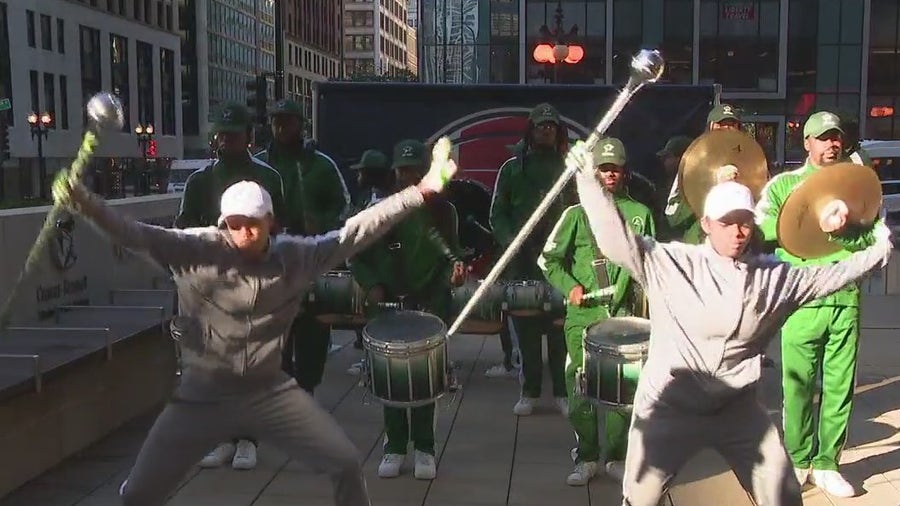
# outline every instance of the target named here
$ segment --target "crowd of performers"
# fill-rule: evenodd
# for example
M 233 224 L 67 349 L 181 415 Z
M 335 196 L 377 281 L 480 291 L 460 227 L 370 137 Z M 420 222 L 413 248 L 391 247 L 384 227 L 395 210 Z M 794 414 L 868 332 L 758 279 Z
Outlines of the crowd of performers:
M 854 282 L 885 262 L 891 251 L 888 229 L 880 223 L 870 230 L 848 230 L 845 209 L 835 205 L 820 224 L 845 250 L 814 262 L 795 258 L 781 250 L 765 255 L 764 243 L 777 241 L 775 222 L 787 194 L 817 169 L 846 159 L 840 118 L 828 112 L 813 113 L 804 126 L 805 166 L 772 177 L 757 204 L 749 189 L 737 183 L 735 167 L 720 168 L 699 220 L 684 204 L 676 183 L 679 160 L 692 140 L 674 137 L 657 153 L 669 178 L 658 192 L 629 170 L 626 145 L 609 137 L 589 151 L 581 141 L 571 146 L 557 110 L 543 103 L 532 110 L 524 136 L 499 170 L 490 213 L 490 228 L 502 252 L 567 165 L 578 166 L 574 184 L 558 198 L 503 275 L 508 281 L 535 280 L 549 284 L 567 300 L 561 322 L 546 314 L 509 315 L 499 334 L 504 360 L 486 371 L 490 378 L 520 378 L 520 395 L 512 410 L 515 416 L 531 416 L 542 394 L 542 340 L 546 338 L 554 408 L 569 419 L 577 437 L 567 484 L 582 487 L 601 472 L 623 483 L 624 505 L 655 506 L 682 465 L 703 447 L 713 447 L 726 458 L 745 489 L 763 506 L 801 506 L 801 488 L 808 480 L 833 496 L 852 497 L 855 488 L 839 473 L 840 454 L 848 436 L 859 336 L 859 290 Z M 272 145 L 253 157 L 247 150 L 252 118 L 241 104 L 224 104 L 215 122 L 217 160 L 188 179 L 174 229 L 159 228 L 122 218 L 78 183 L 57 177 L 54 194 L 124 247 L 143 252 L 171 271 L 179 295 L 179 333 L 184 371 L 174 393 L 149 433 L 121 493 L 125 506 L 161 506 L 192 466 L 254 468 L 258 439 L 274 442 L 293 458 L 309 461 L 333 478 L 336 505 L 370 505 L 359 453 L 333 418 L 313 400 L 329 352 L 331 327 L 316 318 L 317 305 L 305 295 L 323 273 L 346 267 L 364 295 L 366 318 L 375 318 L 393 301 L 435 315 L 449 325 L 454 311 L 451 292 L 467 280 L 459 239 L 457 210 L 440 194 L 457 169 L 452 161 L 435 158 L 421 140 L 400 140 L 390 156 L 369 149 L 353 167 L 363 192 L 353 203 L 335 162 L 304 138 L 306 123 L 297 104 L 282 100 L 271 113 Z M 597 322 L 628 314 L 651 320 L 649 356 L 640 373 L 626 379 L 637 384 L 632 409 L 601 409 L 575 392 L 576 373 L 584 364 L 584 335 Z M 436 479 L 434 402 L 411 408 L 384 407 L 384 452 L 377 474 L 384 479 L 399 476 L 412 443 L 415 479 Z M 783 439 L 760 403 L 758 389 L 767 345 L 781 331 L 784 400 Z M 738 111 L 720 104 L 709 113 L 708 129 L 742 129 Z M 814 395 L 821 393 L 818 420 L 814 415 Z

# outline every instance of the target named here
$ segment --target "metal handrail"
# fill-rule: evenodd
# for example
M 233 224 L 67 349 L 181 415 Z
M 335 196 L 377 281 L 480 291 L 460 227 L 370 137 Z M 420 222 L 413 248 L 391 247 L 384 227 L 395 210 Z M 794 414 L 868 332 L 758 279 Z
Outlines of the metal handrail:
M 42 393 L 42 373 L 40 365 L 41 363 L 39 354 L 6 354 L 0 353 L 0 359 L 6 358 L 17 359 L 26 359 L 33 360 L 35 380 L 35 388 L 37 393 Z
M 68 331 L 91 332 L 102 332 L 104 335 L 104 343 L 107 361 L 112 360 L 113 355 L 112 346 L 112 332 L 110 328 L 106 327 L 31 327 L 22 326 L 18 327 L 11 327 L 7 328 L 7 331 L 21 330 L 26 331 L 45 331 L 49 330 L 56 331 Z M 43 336 L 35 336 L 39 338 Z

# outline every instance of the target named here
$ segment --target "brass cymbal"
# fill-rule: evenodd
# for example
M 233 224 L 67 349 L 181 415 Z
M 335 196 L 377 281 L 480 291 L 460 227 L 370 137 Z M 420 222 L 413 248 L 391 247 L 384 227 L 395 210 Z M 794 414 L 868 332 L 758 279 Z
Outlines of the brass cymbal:
M 716 130 L 707 132 L 695 139 L 687 149 L 681 159 L 679 167 L 679 182 L 683 197 L 696 216 L 702 217 L 704 202 L 707 194 L 716 183 L 716 172 L 721 166 L 734 165 L 738 170 L 736 181 L 750 188 L 754 198 L 758 198 L 768 178 L 768 167 L 764 151 L 756 141 L 744 132 L 731 130 Z
M 819 218 L 821 211 L 825 205 L 834 200 L 843 200 L 848 208 L 847 226 L 869 227 L 875 222 L 882 205 L 882 191 L 880 181 L 875 171 L 869 167 L 850 163 L 840 163 L 819 169 L 799 184 L 788 196 L 780 210 L 777 222 L 777 237 L 782 248 L 794 256 L 805 259 L 821 258 L 843 249 L 838 243 L 830 241 L 827 234 L 820 229 Z

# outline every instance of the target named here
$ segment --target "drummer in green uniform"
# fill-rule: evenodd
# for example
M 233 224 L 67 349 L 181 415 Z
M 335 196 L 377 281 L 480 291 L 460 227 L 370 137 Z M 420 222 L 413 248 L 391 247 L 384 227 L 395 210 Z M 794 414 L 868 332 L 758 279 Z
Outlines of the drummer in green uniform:
M 567 484 L 574 486 L 584 486 L 598 472 L 601 453 L 597 427 L 598 419 L 596 407 L 586 398 L 575 395 L 576 370 L 584 366 L 583 333 L 590 325 L 614 316 L 644 316 L 642 292 L 626 271 L 615 265 L 605 261 L 596 246 L 583 208 L 578 204 L 565 210 L 548 238 L 538 264 L 549 282 L 567 296 L 568 302 L 565 324 L 565 332 L 568 357 L 566 372 L 566 385 L 568 393 L 569 418 L 576 435 L 575 468 L 567 478 Z M 627 192 L 626 152 L 621 140 L 614 138 L 607 138 L 600 141 L 594 150 L 597 180 L 614 196 L 617 208 L 636 234 L 652 237 L 656 231 L 652 214 L 647 206 L 633 199 Z M 608 409 L 605 418 L 605 456 L 607 472 L 621 480 L 631 413 Z M 636 384 L 638 378 L 630 378 Z
M 451 285 L 460 285 L 464 279 L 465 269 L 458 255 L 457 220 L 455 208 L 445 199 L 416 212 L 399 224 L 382 239 L 351 260 L 351 269 L 357 282 L 366 293 L 366 310 L 368 319 L 383 311 L 377 305 L 388 302 L 401 302 L 404 309 L 418 309 L 438 316 L 449 325 L 451 306 Z M 435 403 L 409 409 L 383 407 L 385 428 L 384 455 L 378 469 L 378 475 L 383 478 L 398 477 L 406 456 L 408 443 L 412 441 L 415 452 L 414 476 L 418 479 L 431 480 L 436 476 L 434 423 L 435 419 Z M 420 180 L 426 172 L 429 165 L 425 144 L 416 140 L 405 140 L 395 145 L 392 168 L 395 172 L 398 187 Z
M 261 160 L 268 163 L 279 172 L 284 182 L 286 206 L 286 221 L 284 225 L 291 234 L 312 236 L 339 229 L 349 209 L 350 198 L 342 176 L 335 162 L 329 157 L 315 148 L 314 142 L 305 140 L 305 122 L 300 104 L 289 100 L 279 100 L 270 112 L 273 142 L 256 156 Z M 316 320 L 317 310 L 315 304 L 307 302 L 295 320 L 284 348 L 284 369 L 295 378 L 302 388 L 311 393 L 321 381 L 330 343 L 331 327 Z M 299 341 L 295 338 L 302 332 L 303 339 Z
M 515 155 L 500 167 L 495 186 L 490 213 L 490 221 L 496 239 L 502 251 L 507 249 L 524 223 L 528 220 L 548 191 L 562 173 L 564 166 L 564 159 L 569 144 L 567 130 L 557 110 L 551 104 L 539 104 L 530 113 L 527 127 L 521 142 L 514 147 Z M 535 404 L 541 395 L 543 369 L 542 336 L 547 335 L 548 359 L 556 408 L 564 415 L 568 413 L 565 379 L 565 341 L 561 328 L 553 326 L 553 315 L 521 316 L 509 315 L 509 334 L 514 334 L 519 347 L 523 380 L 520 398 L 512 410 L 516 416 L 531 416 Z M 542 242 L 566 206 L 566 193 L 556 199 L 539 224 L 524 242 L 504 273 L 506 280 L 543 281 L 543 275 L 535 264 L 542 248 Z M 514 369 L 510 359 L 511 343 L 503 341 L 506 337 L 501 332 L 501 343 L 505 351 L 504 363 L 490 368 L 486 373 L 489 377 L 510 376 Z
M 671 147 L 667 144 L 661 152 L 665 163 L 668 162 L 669 167 L 676 176 L 666 203 L 665 214 L 668 227 L 672 235 L 671 240 L 678 240 L 690 244 L 698 244 L 703 241 L 704 235 L 698 219 L 684 202 L 678 186 L 677 172 L 681 157 L 691 141 L 686 138 L 675 137 L 670 142 L 678 139 L 678 144 Z M 729 104 L 719 104 L 712 109 L 707 117 L 707 131 L 724 130 L 740 131 L 742 127 L 742 121 L 738 109 Z
M 213 147 L 217 157 L 214 163 L 191 174 L 186 181 L 181 203 L 174 225 L 178 229 L 217 225 L 220 214 L 219 206 L 222 193 L 233 184 L 245 180 L 253 181 L 265 188 L 272 198 L 276 222 L 283 227 L 287 221 L 284 204 L 284 193 L 282 179 L 278 172 L 266 163 L 251 156 L 247 148 L 249 142 L 252 125 L 249 113 L 245 107 L 239 103 L 227 102 L 217 111 L 213 126 Z M 256 443 L 251 435 L 237 435 L 233 442 L 222 443 L 210 452 L 200 463 L 201 467 L 219 467 L 230 459 L 233 468 L 243 470 L 255 468 L 257 460 Z

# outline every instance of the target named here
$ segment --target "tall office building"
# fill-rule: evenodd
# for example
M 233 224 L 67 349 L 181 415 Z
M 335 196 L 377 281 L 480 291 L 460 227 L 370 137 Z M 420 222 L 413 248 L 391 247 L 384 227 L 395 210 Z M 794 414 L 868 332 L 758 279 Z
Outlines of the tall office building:
M 134 166 L 134 160 L 143 159 L 148 151 L 138 143 L 134 127 L 153 125 L 157 158 L 179 158 L 183 155 L 180 60 L 180 45 L 177 33 L 178 11 L 172 0 L 107 0 L 45 0 L 33 2 L 0 0 L 0 47 L 7 48 L 0 60 L 0 98 L 10 98 L 12 109 L 5 113 L 8 126 L 11 160 L 4 162 L 3 185 L 6 198 L 26 197 L 40 195 L 40 164 L 37 142 L 26 119 L 31 114 L 50 116 L 49 132 L 42 143 L 46 190 L 56 170 L 69 164 L 77 151 L 87 124 L 84 106 L 91 96 L 105 90 L 115 93 L 124 105 L 124 125 L 119 132 L 105 132 L 88 169 L 89 182 L 116 173 L 121 177 L 121 169 Z M 121 178 L 114 183 L 120 190 L 103 187 L 103 191 L 120 191 L 122 183 Z
M 377 2 L 370 0 L 344 0 L 344 36 L 343 45 L 345 70 L 349 75 L 356 71 L 372 72 L 379 75 L 395 73 L 408 70 L 407 41 L 407 0 L 381 0 Z
M 313 83 L 340 77 L 342 10 L 342 0 L 282 0 L 285 38 L 285 88 L 287 97 L 303 105 L 307 117 L 312 117 Z
M 866 138 L 900 138 L 900 122 L 894 112 L 900 105 L 900 46 L 898 39 L 898 4 L 897 0 L 598 0 L 417 0 L 420 79 L 427 82 L 470 83 L 520 83 L 623 84 L 628 78 L 630 57 L 641 47 L 658 47 L 668 62 L 664 82 L 683 84 L 722 84 L 722 99 L 742 108 L 750 131 L 774 160 L 791 162 L 803 160 L 802 123 L 808 114 L 819 109 L 831 109 L 858 118 Z M 536 45 L 548 42 L 541 34 L 542 25 L 554 30 L 556 9 L 563 11 L 562 26 L 564 34 L 577 24 L 577 35 L 567 43 L 581 45 L 585 54 L 580 63 L 554 66 L 533 60 Z

